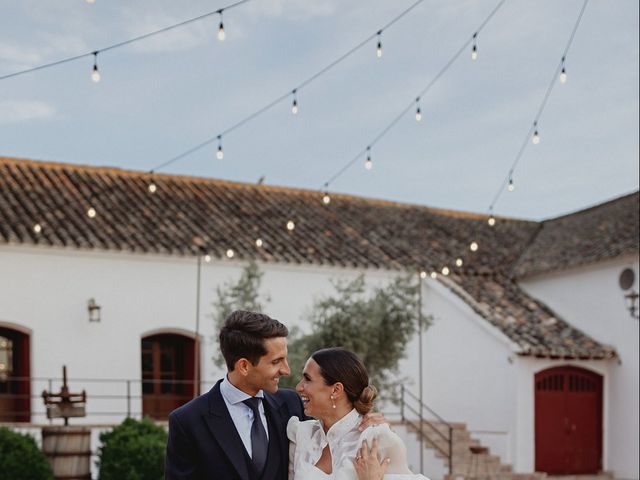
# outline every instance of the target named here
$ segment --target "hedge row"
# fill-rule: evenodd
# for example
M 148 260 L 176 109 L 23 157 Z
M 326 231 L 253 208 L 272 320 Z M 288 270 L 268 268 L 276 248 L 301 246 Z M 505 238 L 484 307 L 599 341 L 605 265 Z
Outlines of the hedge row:
M 128 418 L 122 424 L 100 435 L 101 445 L 98 455 L 99 480 L 163 480 L 164 457 L 167 435 L 165 430 L 148 419 L 140 421 Z M 30 435 L 18 433 L 3 427 L 0 430 L 0 480 L 53 480 L 53 474 L 46 458 Z

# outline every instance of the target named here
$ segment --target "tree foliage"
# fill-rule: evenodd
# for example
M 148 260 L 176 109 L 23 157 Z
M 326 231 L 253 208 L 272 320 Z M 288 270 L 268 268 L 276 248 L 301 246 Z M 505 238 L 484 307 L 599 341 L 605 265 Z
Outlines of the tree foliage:
M 23 434 L 16 432 L 4 427 L 0 427 L 0 480 L 14 480 L 19 479 L 42 480 L 53 480 L 53 474 L 49 463 L 44 455 L 38 447 L 33 437 L 27 434 Z
M 322 298 L 314 304 L 308 316 L 311 327 L 311 333 L 293 338 L 289 342 L 290 361 L 292 376 L 285 384 L 294 385 L 301 374 L 304 363 L 311 353 L 319 349 L 329 347 L 343 347 L 353 351 L 362 359 L 370 375 L 370 382 L 379 389 L 383 397 L 395 398 L 395 388 L 400 382 L 398 367 L 399 362 L 405 355 L 405 349 L 418 326 L 418 284 L 412 275 L 398 276 L 386 286 L 374 288 L 371 294 L 367 294 L 366 283 L 362 275 L 351 282 L 334 282 L 335 295 Z M 431 320 L 423 318 L 423 328 L 427 327 Z
M 128 417 L 122 423 L 111 430 L 100 434 L 101 446 L 98 453 L 99 480 L 162 480 L 164 475 L 164 458 L 167 439 L 167 432 L 148 418 L 139 421 Z
M 223 325 L 229 314 L 236 310 L 243 310 L 261 312 L 264 307 L 263 302 L 268 303 L 268 298 L 261 298 L 259 291 L 263 275 L 258 266 L 255 262 L 251 261 L 243 270 L 240 277 L 236 282 L 232 281 L 225 282 L 222 286 L 217 287 L 216 292 L 216 298 L 213 304 L 214 308 L 213 318 L 215 335 L 212 342 L 219 345 L 219 340 L 217 334 Z M 218 347 L 212 361 L 219 367 L 225 367 L 225 361 Z

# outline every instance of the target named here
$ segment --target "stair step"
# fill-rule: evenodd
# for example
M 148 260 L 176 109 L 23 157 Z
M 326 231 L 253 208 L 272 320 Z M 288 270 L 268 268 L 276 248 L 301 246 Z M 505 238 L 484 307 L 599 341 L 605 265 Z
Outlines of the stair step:
M 547 475 L 546 479 L 549 480 L 612 480 L 615 478 L 611 472 L 601 472 L 597 474 L 585 475 L 567 475 L 561 476 L 551 475 Z
M 452 423 L 452 440 L 451 444 L 452 450 L 452 460 L 453 466 L 451 475 L 446 475 L 443 480 L 549 480 L 544 473 L 514 473 L 511 465 L 503 464 L 498 456 L 492 454 L 488 449 L 486 454 L 473 454 L 470 450 L 470 446 L 482 446 L 480 441 L 472 437 L 468 431 L 465 423 Z M 442 459 L 445 467 L 449 467 L 449 458 L 448 454 L 450 446 L 448 438 L 450 432 L 448 426 L 440 422 L 427 421 L 423 426 L 423 436 L 424 446 L 433 450 L 436 457 Z M 419 421 L 415 420 L 410 423 L 404 421 L 404 425 L 414 432 L 419 441 Z M 571 478 L 564 477 L 551 480 L 613 480 L 613 477 Z M 443 434 L 445 438 L 437 434 L 434 429 Z
M 463 474 L 455 474 L 445 476 L 443 480 L 516 480 L 546 480 L 546 474 L 540 473 L 523 474 L 521 473 L 505 473 L 485 474 L 479 473 L 474 476 Z

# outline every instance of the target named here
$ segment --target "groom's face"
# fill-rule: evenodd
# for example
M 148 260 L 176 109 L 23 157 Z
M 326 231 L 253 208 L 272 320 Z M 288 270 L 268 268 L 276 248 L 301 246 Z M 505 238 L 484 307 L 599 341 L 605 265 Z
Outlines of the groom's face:
M 251 365 L 247 375 L 247 381 L 257 390 L 263 390 L 269 393 L 274 393 L 278 390 L 279 380 L 280 376 L 287 376 L 291 374 L 287 359 L 287 341 L 285 337 L 274 337 L 276 338 L 264 339 L 264 345 L 267 353 L 261 357 L 255 366 Z

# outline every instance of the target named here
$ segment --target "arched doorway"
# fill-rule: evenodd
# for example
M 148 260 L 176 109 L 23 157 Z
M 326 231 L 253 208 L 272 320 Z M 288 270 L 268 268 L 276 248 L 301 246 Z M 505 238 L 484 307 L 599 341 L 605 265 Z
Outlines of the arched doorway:
M 30 337 L 28 333 L 6 326 L 0 325 L 0 421 L 9 422 L 30 422 L 31 387 L 30 376 Z
M 194 395 L 194 351 L 195 343 L 194 339 L 184 335 L 173 333 L 160 333 L 142 337 L 141 344 L 143 415 L 149 416 L 155 419 L 166 419 L 171 411 L 190 400 Z
M 593 474 L 601 471 L 602 445 L 602 412 L 603 408 L 602 393 L 602 375 L 577 367 L 564 366 L 545 370 L 535 375 L 535 470 L 557 475 L 578 474 Z

